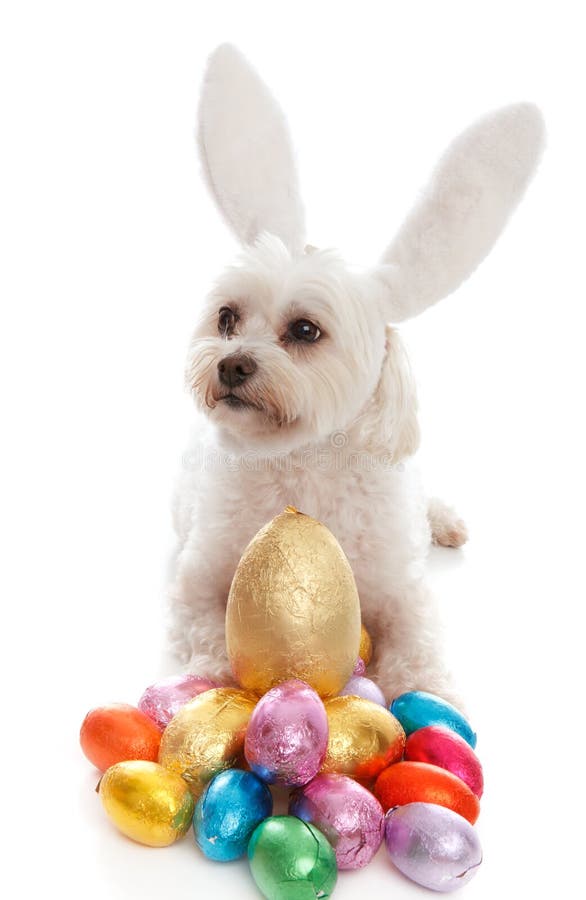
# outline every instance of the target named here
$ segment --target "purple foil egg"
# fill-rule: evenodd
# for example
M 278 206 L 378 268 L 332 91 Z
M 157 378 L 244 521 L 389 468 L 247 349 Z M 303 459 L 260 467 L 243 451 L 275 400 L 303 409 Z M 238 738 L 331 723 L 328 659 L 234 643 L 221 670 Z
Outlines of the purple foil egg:
M 164 730 L 169 722 L 182 706 L 195 697 L 206 691 L 219 686 L 217 682 L 192 674 L 183 674 L 165 678 L 147 687 L 139 701 L 138 706 L 141 711 L 157 724 L 160 729 Z
M 404 875 L 421 886 L 440 892 L 452 891 L 466 884 L 476 873 L 482 861 L 482 851 L 476 831 L 468 821 L 450 809 L 435 804 L 416 802 L 393 808 L 387 813 L 385 824 L 385 843 L 392 862 Z
M 353 671 L 353 676 L 364 676 L 366 671 L 366 664 L 362 658 L 358 657 Z
M 380 803 L 368 790 L 348 776 L 333 774 L 319 775 L 308 784 L 292 793 L 288 812 L 317 827 L 328 839 L 334 848 L 339 870 L 361 869 L 369 863 L 382 843 L 384 832 L 384 814 Z
M 346 684 L 339 695 L 354 695 L 371 701 L 386 707 L 385 697 L 380 689 L 372 680 L 362 676 L 357 675 L 353 675 Z
M 296 787 L 306 784 L 317 774 L 325 757 L 328 741 L 328 722 L 325 708 L 318 694 L 306 683 L 295 678 L 275 686 L 264 695 L 255 707 L 247 729 L 245 741 L 245 757 L 252 770 L 267 783 Z

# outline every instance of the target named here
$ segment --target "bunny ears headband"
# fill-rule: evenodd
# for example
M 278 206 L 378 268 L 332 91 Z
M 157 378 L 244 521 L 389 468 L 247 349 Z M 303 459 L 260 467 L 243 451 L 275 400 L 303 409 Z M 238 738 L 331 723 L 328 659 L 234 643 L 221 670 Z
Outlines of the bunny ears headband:
M 453 291 L 466 279 L 489 252 L 523 194 L 538 163 L 544 143 L 544 123 L 539 109 L 530 103 L 521 103 L 504 107 L 475 122 L 452 142 L 439 162 L 423 194 L 384 253 L 376 273 L 388 289 L 390 321 L 399 322 L 418 314 Z M 295 256 L 302 252 L 305 241 L 305 222 L 291 140 L 285 116 L 268 89 L 241 53 L 232 44 L 220 45 L 210 57 L 204 79 L 199 108 L 199 146 L 203 168 L 210 191 L 227 222 L 242 243 L 251 245 L 262 231 L 278 236 Z

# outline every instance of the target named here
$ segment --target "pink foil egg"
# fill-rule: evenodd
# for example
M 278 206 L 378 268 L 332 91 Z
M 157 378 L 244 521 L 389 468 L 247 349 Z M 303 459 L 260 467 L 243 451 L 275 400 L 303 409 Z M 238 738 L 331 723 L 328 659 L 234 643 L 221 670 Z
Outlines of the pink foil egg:
M 358 675 L 353 675 L 346 684 L 339 695 L 354 695 L 371 701 L 386 707 L 386 703 L 385 698 L 381 690 L 371 679 Z
M 275 686 L 264 695 L 255 707 L 247 729 L 245 741 L 245 757 L 252 771 L 268 783 L 296 787 L 306 784 L 317 774 L 325 757 L 328 741 L 328 721 L 324 706 L 318 694 L 306 683 L 295 678 Z
M 366 666 L 364 660 L 358 656 L 353 672 L 353 676 L 364 676 L 366 671 Z
M 140 699 L 138 705 L 139 709 L 153 721 L 154 721 L 162 731 L 179 710 L 183 706 L 191 699 L 206 691 L 219 686 L 215 681 L 192 674 L 182 674 L 180 675 L 167 677 L 147 687 Z
M 468 743 L 452 730 L 438 726 L 427 726 L 412 733 L 407 739 L 405 753 L 405 760 L 429 763 L 447 770 L 464 781 L 478 798 L 482 797 L 483 789 L 483 774 L 482 767 L 478 758 Z
M 384 835 L 384 815 L 381 805 L 367 789 L 348 776 L 333 774 L 322 774 L 313 779 L 310 783 L 294 792 L 289 803 L 289 813 L 317 827 L 328 839 L 334 849 L 339 870 L 360 869 L 369 863 L 380 846 Z

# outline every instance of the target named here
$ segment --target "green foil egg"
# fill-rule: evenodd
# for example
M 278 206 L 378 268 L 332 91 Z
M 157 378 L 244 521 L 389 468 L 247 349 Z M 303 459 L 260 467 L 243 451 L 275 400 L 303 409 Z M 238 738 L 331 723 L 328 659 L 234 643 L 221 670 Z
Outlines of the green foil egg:
M 334 850 L 320 831 L 312 825 L 292 816 L 274 816 L 263 821 L 255 830 L 249 842 L 248 853 L 250 867 L 254 880 L 266 900 L 325 900 L 330 897 L 337 880 L 337 865 Z

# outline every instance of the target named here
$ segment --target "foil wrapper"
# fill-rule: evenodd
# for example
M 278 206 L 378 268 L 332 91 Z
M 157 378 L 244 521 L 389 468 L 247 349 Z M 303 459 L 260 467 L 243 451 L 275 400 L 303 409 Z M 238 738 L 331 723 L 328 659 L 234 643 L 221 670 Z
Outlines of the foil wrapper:
M 331 774 L 319 775 L 304 787 L 293 792 L 289 806 L 290 813 L 316 826 L 328 839 L 334 849 L 339 870 L 359 869 L 369 863 L 381 845 L 384 831 L 384 815 L 381 805 L 367 789 L 347 776 Z
M 477 756 L 467 742 L 456 733 L 446 728 L 435 726 L 428 726 L 412 733 L 407 739 L 405 753 L 405 760 L 425 762 L 447 770 L 462 780 L 473 792 L 479 799 L 482 795 L 484 784 L 482 766 Z
M 235 677 L 242 687 L 261 695 L 279 683 L 294 678 L 307 682 L 324 698 L 337 694 L 352 674 L 360 641 L 360 612 L 358 595 L 351 568 L 338 542 L 324 525 L 290 507 L 257 533 L 246 549 L 237 568 L 230 590 L 226 615 L 226 635 L 227 651 Z
M 153 721 L 163 731 L 170 721 L 185 703 L 204 692 L 220 685 L 212 680 L 192 674 L 181 674 L 163 679 L 147 687 L 140 698 L 138 705 L 139 709 Z
M 466 719 L 459 710 L 447 701 L 433 694 L 423 691 L 412 691 L 405 693 L 394 699 L 391 705 L 391 711 L 399 720 L 403 726 L 407 735 L 421 728 L 433 725 L 449 728 L 458 734 L 474 749 L 477 741 L 477 736 Z
M 230 861 L 246 855 L 248 843 L 255 828 L 272 813 L 273 799 L 268 788 L 254 773 L 237 769 L 231 769 L 220 773 L 213 778 L 196 804 L 193 822 L 196 843 L 208 858 L 219 861 Z
M 188 787 L 182 778 L 154 762 L 133 760 L 119 763 L 108 769 L 99 783 L 99 794 L 106 813 L 120 831 L 137 842 L 154 847 L 168 846 L 187 832 L 191 824 L 194 810 L 194 802 Z
M 370 635 L 364 625 L 361 625 L 359 651 L 358 655 L 364 662 L 365 666 L 369 665 L 372 658 L 373 651 L 373 647 Z
M 421 886 L 440 892 L 450 892 L 463 886 L 475 875 L 482 861 L 482 850 L 477 834 L 468 821 L 451 810 L 432 804 L 415 802 L 392 810 L 387 814 L 385 826 L 385 844 L 392 862 L 404 875 Z
M 453 810 L 473 824 L 477 821 L 480 810 L 480 805 L 477 797 L 463 781 L 446 770 L 430 764 L 419 762 L 403 761 L 391 766 L 380 774 L 375 785 L 374 792 L 386 812 L 393 807 L 416 802 L 437 804 Z
M 304 900 L 308 898 L 328 899 L 331 895 L 337 880 L 337 867 L 335 854 L 325 836 L 314 826 L 292 816 L 275 816 L 267 819 L 256 828 L 249 843 L 248 852 L 250 870 L 259 889 L 267 900 Z
M 373 780 L 387 767 L 402 757 L 405 744 L 405 733 L 399 722 L 388 710 L 376 703 L 356 696 L 341 696 L 325 701 L 325 707 L 328 718 L 329 732 L 328 746 L 321 772 L 344 774 L 365 782 Z
M 362 676 L 354 674 L 344 687 L 342 691 L 340 692 L 342 696 L 349 695 L 354 695 L 369 700 L 386 708 L 386 700 L 381 690 L 372 680 Z
M 127 704 L 111 704 L 93 709 L 86 715 L 80 730 L 80 745 L 86 757 L 102 772 L 119 762 L 135 759 L 157 761 L 161 736 L 160 731 L 148 716 L 135 707 Z
M 195 799 L 199 798 L 207 783 L 219 772 L 238 765 L 242 760 L 245 735 L 247 726 L 257 701 L 256 697 L 242 690 L 227 688 L 215 688 L 201 694 L 182 707 L 163 732 L 159 755 L 160 764 L 182 776 L 188 784 Z
M 290 680 L 273 688 L 263 696 L 256 706 L 247 729 L 245 744 L 245 757 L 252 770 L 267 783 L 294 787 L 304 785 L 316 775 L 322 765 L 326 752 L 328 740 L 328 720 L 324 706 L 318 694 L 305 683 L 298 680 Z

